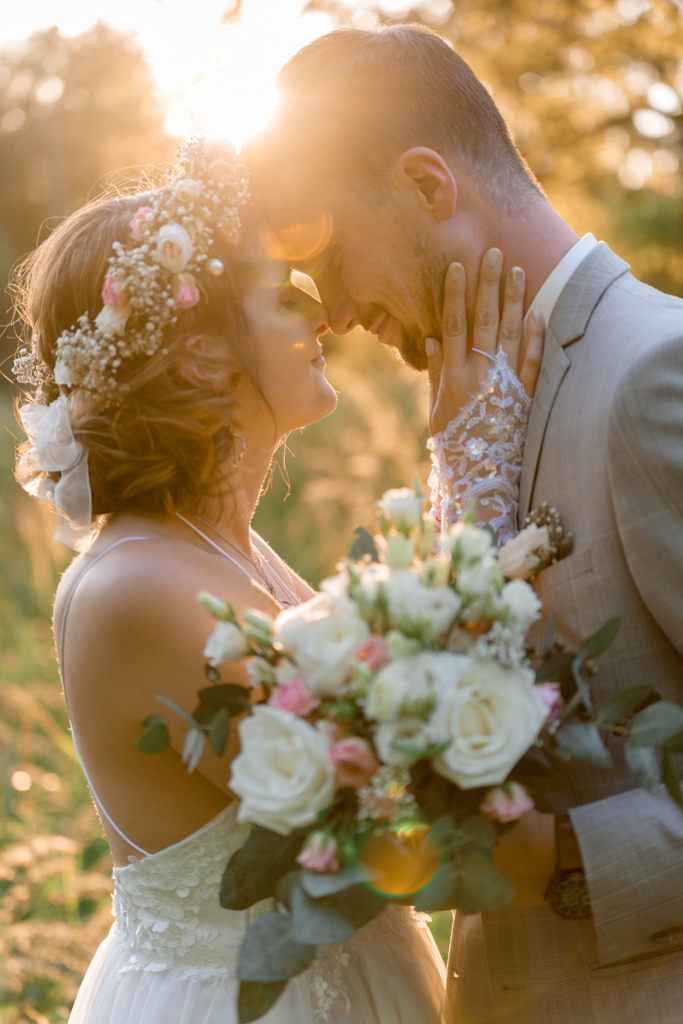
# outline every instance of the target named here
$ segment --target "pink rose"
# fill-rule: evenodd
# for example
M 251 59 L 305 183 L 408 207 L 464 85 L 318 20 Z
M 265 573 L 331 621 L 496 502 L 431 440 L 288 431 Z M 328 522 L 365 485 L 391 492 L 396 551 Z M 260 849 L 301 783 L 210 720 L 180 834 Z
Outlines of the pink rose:
M 183 309 L 190 308 L 197 304 L 200 300 L 201 296 L 194 277 L 190 272 L 182 272 L 174 276 L 172 280 L 173 292 L 174 301 L 176 308 Z
M 560 717 L 564 707 L 564 702 L 561 695 L 559 683 L 552 682 L 550 683 L 545 683 L 535 686 L 534 691 L 541 699 L 548 709 L 547 722 L 553 721 Z
M 207 172 L 209 179 L 220 181 L 227 184 L 233 184 L 237 179 L 237 172 L 234 164 L 224 158 L 216 158 L 210 165 Z
M 361 738 L 352 736 L 339 741 L 330 749 L 329 756 L 335 766 L 337 782 L 340 787 L 360 788 L 368 785 L 379 768 L 379 764 L 369 743 Z
M 269 705 L 283 711 L 287 711 L 300 716 L 304 716 L 320 706 L 321 701 L 313 697 L 303 681 L 298 678 L 292 681 L 281 683 L 271 694 L 268 701 Z
M 484 816 L 502 823 L 515 821 L 525 812 L 534 807 L 534 802 L 522 785 L 512 782 L 502 787 L 497 787 L 489 790 L 479 809 Z
M 102 291 L 102 300 L 106 305 L 110 305 L 116 308 L 120 308 L 128 301 L 120 277 L 111 274 L 107 274 L 104 279 Z
M 371 668 L 375 670 L 381 667 L 388 659 L 388 652 L 385 638 L 378 635 L 372 634 L 361 648 L 356 653 L 355 658 L 364 662 Z
M 141 206 L 135 213 L 129 224 L 133 240 L 139 242 L 143 242 L 147 237 L 152 221 L 156 215 L 153 208 L 146 206 Z
M 314 832 L 308 837 L 305 847 L 295 860 L 309 871 L 334 873 L 340 870 L 340 865 L 336 855 L 338 849 L 336 840 L 322 832 Z

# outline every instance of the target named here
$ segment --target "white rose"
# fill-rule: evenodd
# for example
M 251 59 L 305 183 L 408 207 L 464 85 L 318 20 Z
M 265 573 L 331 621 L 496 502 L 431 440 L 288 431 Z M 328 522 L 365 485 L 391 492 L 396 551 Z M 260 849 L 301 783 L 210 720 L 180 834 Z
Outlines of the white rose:
M 236 820 L 263 826 L 281 835 L 289 835 L 294 829 L 313 823 L 318 813 L 331 803 L 335 790 L 335 770 L 329 755 L 330 744 L 325 732 L 292 713 L 263 705 L 254 707 L 252 715 L 241 720 L 238 728 L 240 737 L 241 751 L 232 763 L 229 787 L 241 799 Z
M 410 488 L 388 489 L 376 505 L 386 519 L 399 530 L 409 531 L 422 521 L 422 510 L 424 503 L 424 498 L 418 495 Z
M 450 550 L 455 561 L 465 565 L 478 561 L 491 553 L 493 546 L 493 537 L 489 530 L 478 528 L 466 523 L 460 522 L 450 527 L 445 543 Z
M 515 537 L 507 541 L 499 550 L 498 554 L 501 571 L 506 579 L 528 579 L 550 548 L 550 540 L 547 525 L 540 528 L 533 522 L 524 529 Z
M 234 622 L 221 621 L 217 623 L 207 641 L 203 653 L 204 657 L 208 660 L 210 665 L 216 666 L 227 660 L 237 660 L 247 655 L 250 651 L 249 645 L 241 630 Z
M 336 696 L 348 673 L 354 655 L 364 643 L 369 634 L 369 627 L 357 613 L 338 608 L 323 594 L 278 616 L 274 624 L 274 637 L 293 658 L 300 672 L 314 696 Z
M 455 685 L 440 686 L 435 710 L 430 723 L 430 732 L 435 742 L 452 741 L 444 753 L 432 761 L 433 770 L 463 789 L 500 784 L 538 736 L 547 715 L 547 707 L 535 692 L 533 671 L 527 669 L 509 670 L 490 660 L 477 660 L 466 658 L 468 665 L 464 666 Z
M 458 613 L 462 603 L 460 598 L 451 587 L 443 586 L 427 587 L 421 581 L 420 576 L 415 573 L 395 570 L 391 575 L 386 587 L 390 625 L 405 629 L 409 632 L 418 632 L 426 639 L 434 639 L 449 629 Z
M 358 584 L 354 586 L 352 590 L 354 605 L 365 618 L 371 621 L 375 613 L 380 592 L 384 590 L 391 574 L 390 568 L 385 564 L 373 562 L 361 568 L 358 574 Z
M 456 685 L 463 664 L 468 663 L 470 659 L 448 652 L 431 652 L 427 651 L 401 661 L 395 661 L 381 669 L 372 682 L 366 701 L 365 712 L 368 718 L 384 721 L 396 718 L 403 711 L 413 718 L 420 707 L 435 699 L 440 689 Z
M 105 304 L 100 311 L 95 319 L 94 323 L 104 334 L 109 335 L 123 332 L 132 311 L 130 304 L 126 301 L 123 305 L 117 306 L 110 304 Z
M 505 584 L 500 597 L 507 617 L 511 618 L 518 627 L 524 632 L 529 629 L 532 624 L 540 615 L 542 604 L 531 586 L 523 580 L 515 579 Z
M 499 590 L 503 582 L 502 575 L 496 558 L 491 555 L 487 556 L 461 569 L 456 578 L 455 585 L 459 593 L 465 601 L 484 599 L 490 592 Z
M 184 271 L 194 251 L 194 247 L 189 234 L 185 228 L 178 224 L 166 224 L 159 229 L 157 240 L 157 253 L 161 264 L 171 273 L 179 273 Z
M 389 765 L 399 765 L 411 763 L 413 759 L 400 751 L 394 748 L 394 743 L 403 742 L 419 750 L 424 750 L 430 746 L 430 739 L 425 721 L 418 718 L 403 718 L 393 722 L 383 722 L 378 728 L 374 737 L 374 742 L 377 753 L 382 762 Z

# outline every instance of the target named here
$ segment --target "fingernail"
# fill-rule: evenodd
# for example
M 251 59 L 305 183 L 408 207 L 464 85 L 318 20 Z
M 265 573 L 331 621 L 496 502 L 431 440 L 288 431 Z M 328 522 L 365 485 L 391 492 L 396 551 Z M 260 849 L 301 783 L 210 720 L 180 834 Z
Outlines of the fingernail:
M 511 283 L 516 285 L 521 281 L 523 276 L 523 272 L 522 268 L 514 266 L 509 273 L 509 278 Z
M 454 281 L 459 280 L 462 275 L 463 269 L 462 265 L 456 262 L 451 264 L 448 269 L 448 276 L 449 280 Z
M 486 254 L 485 257 L 485 261 L 487 265 L 492 266 L 496 266 L 498 263 L 502 254 L 501 255 L 501 251 L 495 248 L 491 248 Z
M 433 357 L 435 352 L 435 345 L 434 340 L 430 337 L 425 338 L 425 350 L 429 358 Z
M 541 325 L 544 321 L 543 313 L 539 310 L 532 310 L 531 317 L 537 325 Z

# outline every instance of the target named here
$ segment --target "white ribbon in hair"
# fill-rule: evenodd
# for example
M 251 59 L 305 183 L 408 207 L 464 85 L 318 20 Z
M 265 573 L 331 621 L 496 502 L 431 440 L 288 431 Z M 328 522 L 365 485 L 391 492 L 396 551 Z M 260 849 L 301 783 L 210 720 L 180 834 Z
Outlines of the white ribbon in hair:
M 57 519 L 54 540 L 81 552 L 86 547 L 92 531 L 92 498 L 89 479 L 87 450 L 74 438 L 69 417 L 69 400 L 63 395 L 49 405 L 34 403 L 22 406 L 19 410 L 21 422 L 32 444 L 31 449 L 23 455 L 17 468 L 17 480 L 28 493 L 54 504 L 57 512 Z M 58 482 L 42 474 L 61 473 Z

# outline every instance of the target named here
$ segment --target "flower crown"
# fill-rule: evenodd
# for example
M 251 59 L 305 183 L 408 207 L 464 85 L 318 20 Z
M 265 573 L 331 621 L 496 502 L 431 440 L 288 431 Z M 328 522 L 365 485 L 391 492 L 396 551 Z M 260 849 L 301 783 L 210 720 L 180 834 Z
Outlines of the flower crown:
M 178 169 L 166 172 L 173 180 L 155 193 L 148 206 L 138 207 L 130 222 L 132 245 L 115 242 L 102 289 L 103 308 L 93 321 L 86 311 L 72 328 L 63 332 L 56 342 L 56 363 L 52 374 L 35 349 L 21 349 L 12 369 L 19 382 L 40 387 L 44 400 L 54 400 L 62 388 L 77 388 L 111 402 L 122 398 L 128 388 L 117 381 L 117 372 L 124 359 L 154 355 L 166 345 L 166 329 L 177 322 L 177 311 L 194 307 L 202 298 L 197 276 L 205 272 L 218 277 L 226 270 L 222 261 L 210 255 L 215 229 L 220 229 L 228 242 L 238 244 L 241 226 L 238 210 L 248 199 L 248 173 L 231 143 L 197 138 L 184 143 L 178 153 Z

